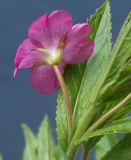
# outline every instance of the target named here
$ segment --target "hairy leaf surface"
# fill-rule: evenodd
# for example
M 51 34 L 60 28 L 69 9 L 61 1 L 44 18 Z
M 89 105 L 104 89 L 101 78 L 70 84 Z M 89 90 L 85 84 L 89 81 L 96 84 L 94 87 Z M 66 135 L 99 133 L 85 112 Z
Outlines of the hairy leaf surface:
M 91 58 L 86 62 L 81 64 L 75 65 L 71 65 L 67 67 L 66 68 L 64 76 L 65 77 L 65 81 L 67 85 L 71 101 L 73 112 L 73 125 L 74 131 L 76 128 L 80 123 L 82 119 L 88 111 L 92 106 L 97 97 L 98 92 L 101 86 L 103 81 L 103 77 L 102 76 L 106 66 L 109 55 L 111 51 L 111 35 L 110 31 L 111 27 L 110 14 L 110 9 L 108 1 L 105 2 L 97 11 L 95 15 L 94 15 L 90 18 L 89 23 L 92 26 L 93 30 L 92 35 L 91 33 L 90 38 L 94 39 L 95 43 L 95 46 L 93 54 Z M 65 152 L 67 150 L 68 144 L 67 140 L 68 135 L 66 110 L 65 109 L 65 105 L 62 94 L 60 93 L 58 97 L 57 116 L 56 118 L 57 122 L 57 131 L 59 143 Z

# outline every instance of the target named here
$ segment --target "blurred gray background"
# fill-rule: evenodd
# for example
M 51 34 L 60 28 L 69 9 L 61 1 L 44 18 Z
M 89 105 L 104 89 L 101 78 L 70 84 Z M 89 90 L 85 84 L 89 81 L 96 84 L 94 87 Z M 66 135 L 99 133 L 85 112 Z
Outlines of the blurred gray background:
M 99 7 L 103 0 L 0 0 L 0 151 L 3 155 L 5 160 L 20 160 L 22 156 L 22 153 L 24 145 L 24 139 L 22 130 L 20 125 L 23 122 L 27 123 L 34 131 L 37 131 L 38 126 L 46 113 L 49 115 L 54 130 L 55 132 L 55 120 L 56 98 L 58 93 L 53 93 L 49 95 L 43 95 L 32 89 L 29 80 L 29 70 L 21 70 L 18 74 L 17 78 L 15 80 L 12 75 L 14 67 L 13 63 L 16 50 L 19 44 L 26 38 L 27 34 L 27 29 L 31 22 L 39 16 L 46 12 L 50 12 L 57 9 L 63 9 L 69 11 L 73 17 L 75 22 L 85 22 L 88 17 L 95 12 L 96 8 Z M 131 0 L 111 0 L 111 6 L 113 26 L 112 30 L 113 32 L 113 42 L 114 42 L 123 22 L 131 8 Z

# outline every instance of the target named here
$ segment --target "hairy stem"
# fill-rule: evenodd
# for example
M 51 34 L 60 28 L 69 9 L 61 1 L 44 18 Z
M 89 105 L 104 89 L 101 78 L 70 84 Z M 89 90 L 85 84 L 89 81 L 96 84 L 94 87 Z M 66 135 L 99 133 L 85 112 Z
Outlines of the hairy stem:
M 70 100 L 66 86 L 63 76 L 61 73 L 60 69 L 59 69 L 58 65 L 54 65 L 53 67 L 57 76 L 59 82 L 62 90 L 65 102 L 66 106 L 67 113 L 68 119 L 69 128 L 72 129 L 72 109 Z
M 85 132 L 89 134 L 93 131 L 98 127 L 106 120 L 112 115 L 119 110 L 125 106 L 131 99 L 131 93 L 118 104 L 112 109 L 100 118 Z

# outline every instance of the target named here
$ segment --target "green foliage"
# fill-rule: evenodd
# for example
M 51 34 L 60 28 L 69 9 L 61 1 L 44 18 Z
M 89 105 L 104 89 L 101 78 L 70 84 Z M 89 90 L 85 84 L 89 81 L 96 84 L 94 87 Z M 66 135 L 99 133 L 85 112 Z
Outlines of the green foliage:
M 103 137 L 101 139 L 96 145 L 95 148 L 96 151 L 95 160 L 101 160 L 102 157 L 115 145 L 118 141 L 118 139 L 115 134 L 110 134 L 112 135 L 106 135 Z
M 105 80 L 101 89 L 98 95 L 97 107 L 97 111 L 92 120 L 91 124 L 98 120 L 101 116 L 107 112 L 117 104 L 126 96 L 131 92 L 130 88 L 131 86 L 131 35 L 131 14 L 130 12 L 121 30 L 108 61 L 107 65 L 105 69 L 105 75 L 104 73 Z M 112 133 L 121 132 L 130 132 L 131 126 L 128 125 L 128 123 L 125 127 L 123 124 L 119 124 L 118 128 L 114 126 L 112 126 L 105 128 L 108 124 L 110 125 L 115 123 L 115 121 L 119 119 L 124 122 L 125 120 L 126 119 L 121 119 L 131 111 L 130 105 L 131 107 L 131 103 L 129 102 L 128 104 L 124 106 L 125 107 L 116 113 L 111 117 L 101 126 L 101 129 L 96 130 L 93 134 L 103 135 L 102 132 L 107 134 Z M 93 137 L 93 142 L 97 141 L 98 137 L 94 138 Z
M 118 97 L 119 92 L 120 93 L 124 93 L 121 91 L 126 90 L 127 93 L 126 93 L 126 96 L 129 92 L 128 88 L 131 87 L 131 83 L 128 82 L 131 82 L 131 37 L 131 14 L 130 12 L 120 32 L 116 42 L 113 48 L 109 63 L 109 67 L 106 69 L 110 70 L 106 73 L 108 73 L 108 76 L 102 89 L 101 90 L 101 94 L 105 94 L 104 96 L 108 97 L 108 101 L 111 95 L 111 98 L 114 92 Z M 125 95 L 125 94 L 121 94 L 121 98 L 123 98 Z M 116 98 L 117 97 L 113 98 L 116 99 Z
M 65 72 L 64 77 L 71 102 L 73 113 L 73 132 L 72 139 L 69 139 L 68 130 L 68 123 L 66 109 L 63 95 L 60 90 L 57 102 L 56 120 L 57 124 L 57 135 L 60 146 L 56 145 L 53 139 L 48 117 L 45 117 L 39 128 L 38 134 L 34 134 L 29 127 L 25 124 L 22 125 L 24 132 L 26 144 L 23 156 L 23 160 L 64 160 L 64 156 L 63 151 L 70 153 L 70 150 L 74 152 L 78 144 L 84 143 L 85 148 L 90 149 L 96 144 L 96 160 L 131 160 L 131 143 L 130 134 L 125 135 L 118 143 L 114 133 L 127 133 L 131 132 L 131 117 L 127 116 L 131 110 L 131 103 L 126 104 L 122 109 L 104 121 L 101 125 L 94 129 L 90 134 L 85 131 L 103 115 L 113 108 L 127 95 L 131 92 L 131 14 L 130 12 L 125 22 L 113 47 L 111 45 L 111 25 L 110 5 L 108 0 L 105 2 L 88 21 L 92 28 L 92 33 L 85 38 L 89 39 L 93 39 L 95 44 L 94 51 L 89 60 L 81 64 L 73 65 L 69 65 L 65 67 Z M 2 160 L 2 156 L 0 154 L 0 160 Z
M 74 136 L 71 143 L 68 142 L 68 123 L 66 109 L 65 104 L 62 93 L 60 91 L 57 102 L 58 103 L 56 112 L 57 132 L 58 141 L 62 149 L 66 152 L 70 148 L 70 144 L 72 144 L 76 141 L 80 143 L 87 141 L 93 141 L 91 148 L 103 135 L 104 137 L 97 143 L 96 150 L 96 160 L 100 159 L 105 155 L 107 151 L 111 149 L 116 142 L 116 140 L 113 135 L 110 134 L 122 132 L 126 133 L 131 132 L 131 117 L 124 118 L 131 110 L 129 103 L 121 110 L 106 120 L 100 127 L 89 134 L 86 134 L 85 130 L 91 126 L 95 122 L 104 114 L 106 113 L 123 99 L 130 92 L 131 82 L 131 12 L 128 16 L 121 30 L 113 49 L 111 47 L 111 24 L 110 5 L 108 0 L 96 11 L 96 12 L 89 20 L 88 22 L 92 27 L 93 32 L 87 36 L 87 39 L 93 39 L 95 44 L 94 51 L 90 59 L 82 64 L 74 65 L 69 65 L 65 67 L 65 72 L 64 77 L 67 87 L 71 102 L 73 113 L 73 130 Z M 48 121 L 48 118 L 45 118 L 40 127 L 38 135 L 34 135 L 30 129 L 25 125 L 23 125 L 26 141 L 26 147 L 24 153 L 23 160 L 40 160 L 44 159 L 49 160 L 49 159 L 56 160 L 64 160 L 63 152 L 61 150 L 59 146 L 56 146 L 53 139 Z
M 116 105 L 116 103 L 120 102 L 126 95 L 130 93 L 131 81 L 131 38 L 131 14 L 130 12 L 120 32 L 116 42 L 113 48 L 112 53 L 109 60 L 109 64 L 107 68 L 107 78 L 100 92 L 99 99 L 101 100 L 101 104 L 99 104 L 101 112 L 106 112 L 112 108 Z M 117 119 L 120 118 L 126 114 L 131 111 L 129 106 L 128 108 L 128 106 L 124 108 L 124 109 L 120 111 L 122 113 L 116 113 L 115 116 Z M 103 107 L 104 105 L 104 109 Z
M 127 134 L 123 137 L 125 138 L 122 138 L 109 152 L 100 160 L 131 160 L 131 134 Z
M 105 136 L 97 144 L 97 156 L 96 160 L 101 159 L 112 146 L 116 143 L 116 139 L 110 134 L 117 133 L 126 133 L 131 132 L 131 118 L 129 117 L 125 118 L 123 117 L 131 111 L 129 103 L 120 111 L 106 120 L 99 128 L 94 130 L 92 133 L 88 134 L 84 131 L 88 128 L 95 122 L 104 114 L 106 113 L 124 98 L 130 92 L 131 82 L 131 12 L 128 16 L 121 30 L 113 49 L 111 47 L 111 24 L 110 5 L 108 0 L 96 11 L 96 13 L 89 19 L 88 23 L 92 26 L 93 32 L 86 39 L 93 39 L 95 44 L 94 51 L 90 59 L 82 64 L 74 65 L 69 65 L 65 67 L 65 72 L 64 77 L 67 87 L 71 102 L 73 113 L 73 132 L 74 134 L 71 143 L 69 142 L 68 131 L 68 123 L 66 109 L 65 104 L 62 93 L 60 91 L 57 102 L 58 102 L 56 115 L 57 129 L 57 133 L 58 141 L 62 149 L 69 152 L 71 147 L 73 151 L 71 144 L 74 148 L 74 142 L 76 141 L 79 143 L 92 140 L 93 144 L 94 144 L 98 141 L 100 137 Z M 55 146 L 51 133 L 49 124 L 47 118 L 42 124 L 38 136 L 34 136 L 32 132 L 25 125 L 25 136 L 28 141 L 26 140 L 27 145 L 26 146 L 25 154 L 32 154 L 30 159 L 34 160 L 36 159 L 41 160 L 41 157 L 48 160 L 49 159 L 55 160 L 58 159 L 64 159 L 63 154 L 60 150 L 60 148 Z M 114 138 L 113 144 L 112 142 L 112 138 Z M 28 158 L 23 160 L 29 160 Z
M 98 110 L 93 119 L 92 123 L 96 121 L 97 121 L 97 119 L 107 112 L 122 100 L 126 95 L 130 93 L 131 81 L 131 34 L 131 14 L 130 12 L 122 28 L 115 44 L 109 60 L 107 69 L 105 71 L 107 70 L 107 77 L 105 83 L 102 88 L 99 95 L 99 102 L 97 106 L 98 108 Z M 106 121 L 106 123 L 100 127 L 103 128 L 105 124 L 106 125 L 111 123 L 116 120 L 124 118 L 130 111 L 131 113 L 131 103 L 126 104 L 121 110 L 116 113 Z M 92 140 L 97 142 L 97 137 Z
M 3 160 L 2 155 L 1 153 L 0 156 L 0 160 Z
M 57 138 L 60 145 L 64 151 L 66 151 L 68 144 L 68 123 L 65 104 L 64 102 L 62 93 L 60 91 L 60 94 L 59 94 L 57 102 L 58 102 L 56 114 L 56 118 L 57 128 L 56 127 L 57 134 Z
M 48 117 L 45 117 L 42 123 L 41 124 L 37 135 L 32 132 L 28 126 L 24 124 L 22 125 L 24 132 L 25 136 L 26 144 L 23 156 L 23 160 L 64 160 L 64 156 L 62 151 L 61 150 L 59 146 L 55 145 L 52 135 L 49 122 Z
M 45 117 L 45 118 L 41 125 L 39 129 L 38 136 L 38 160 L 41 160 L 43 156 L 43 160 L 45 159 L 50 160 L 50 159 L 55 160 L 54 154 L 54 150 L 55 146 L 51 131 L 51 129 L 48 121 L 48 117 Z
M 93 31 L 91 35 L 90 34 L 90 38 L 95 39 L 95 45 L 94 52 L 91 58 L 86 62 L 81 64 L 75 65 L 71 65 L 67 67 L 66 66 L 64 77 L 66 82 L 70 97 L 73 111 L 73 125 L 74 131 L 81 122 L 83 116 L 87 117 L 88 111 L 93 107 L 92 105 L 95 101 L 97 97 L 97 94 L 102 84 L 102 78 L 103 72 L 107 63 L 108 58 L 111 51 L 111 37 L 110 30 L 111 26 L 110 17 L 109 15 L 110 9 L 108 1 L 107 2 L 103 4 L 101 8 L 97 10 L 96 15 L 92 16 L 89 22 L 93 29 Z M 57 123 L 57 132 L 59 144 L 60 144 L 64 151 L 66 151 L 68 146 L 67 138 L 68 136 L 68 131 L 67 127 L 68 127 L 66 114 L 65 105 L 62 94 L 60 93 L 58 97 L 57 115 L 56 119 Z
M 74 124 L 78 124 L 76 125 L 78 126 L 82 120 L 82 116 L 84 120 L 84 118 L 89 116 L 90 110 L 92 110 L 93 107 L 94 109 L 94 105 L 98 96 L 99 91 L 103 83 L 104 79 L 104 71 L 107 64 L 108 59 L 111 52 L 111 32 L 110 34 L 111 27 L 110 10 L 109 2 L 106 3 L 106 8 L 104 5 L 104 9 L 102 17 L 97 18 L 97 14 L 90 19 L 89 22 L 93 28 L 97 29 L 94 39 L 95 47 L 94 46 L 94 51 L 92 56 L 87 62 L 86 66 L 84 70 L 82 70 L 84 73 L 81 81 L 80 88 L 78 93 L 77 100 L 75 104 L 73 116 L 74 116 Z M 88 119 L 87 122 L 88 124 L 88 121 L 91 119 Z
M 86 38 L 89 39 L 87 38 L 94 39 L 96 37 L 97 31 L 101 22 L 101 20 L 103 16 L 104 12 L 106 8 L 107 3 L 108 5 L 108 0 L 106 0 L 105 3 L 102 4 L 96 11 L 96 13 L 89 18 L 88 22 L 91 26 L 92 27 L 92 31 L 91 34 Z
M 106 79 L 103 86 L 102 87 L 98 96 L 98 110 L 97 117 L 95 114 L 94 121 L 95 121 L 103 114 L 105 113 L 112 108 L 118 103 L 125 97 L 130 93 L 131 81 L 131 37 L 131 14 L 130 12 L 121 30 L 116 42 L 114 46 L 110 57 L 108 63 L 107 67 L 105 70 Z M 116 113 L 112 120 L 114 120 L 122 117 L 130 112 L 131 110 L 128 104 L 121 111 Z
M 88 141 L 89 138 L 90 140 L 90 138 L 103 135 L 117 133 L 126 133 L 131 132 L 131 117 L 129 117 L 124 119 L 118 120 L 117 120 L 106 126 L 100 129 L 98 129 L 91 133 L 92 134 L 85 133 L 79 141 L 80 142 L 84 141 Z
M 36 138 L 34 134 L 26 124 L 23 124 L 22 127 L 23 127 L 26 143 L 26 145 L 23 157 L 23 160 L 36 160 L 37 158 L 36 151 L 37 153 L 37 143 Z

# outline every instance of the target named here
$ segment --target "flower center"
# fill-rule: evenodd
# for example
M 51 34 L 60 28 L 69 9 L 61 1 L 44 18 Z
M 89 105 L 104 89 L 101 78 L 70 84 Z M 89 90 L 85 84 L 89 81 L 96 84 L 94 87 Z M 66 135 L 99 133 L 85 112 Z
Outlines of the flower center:
M 38 51 L 40 53 L 44 56 L 44 63 L 46 63 L 52 65 L 56 65 L 60 64 L 62 60 L 62 56 L 64 51 L 66 40 L 66 35 L 63 35 L 58 42 L 56 49 L 52 50 L 48 50 L 43 48 L 37 48 L 36 51 Z

